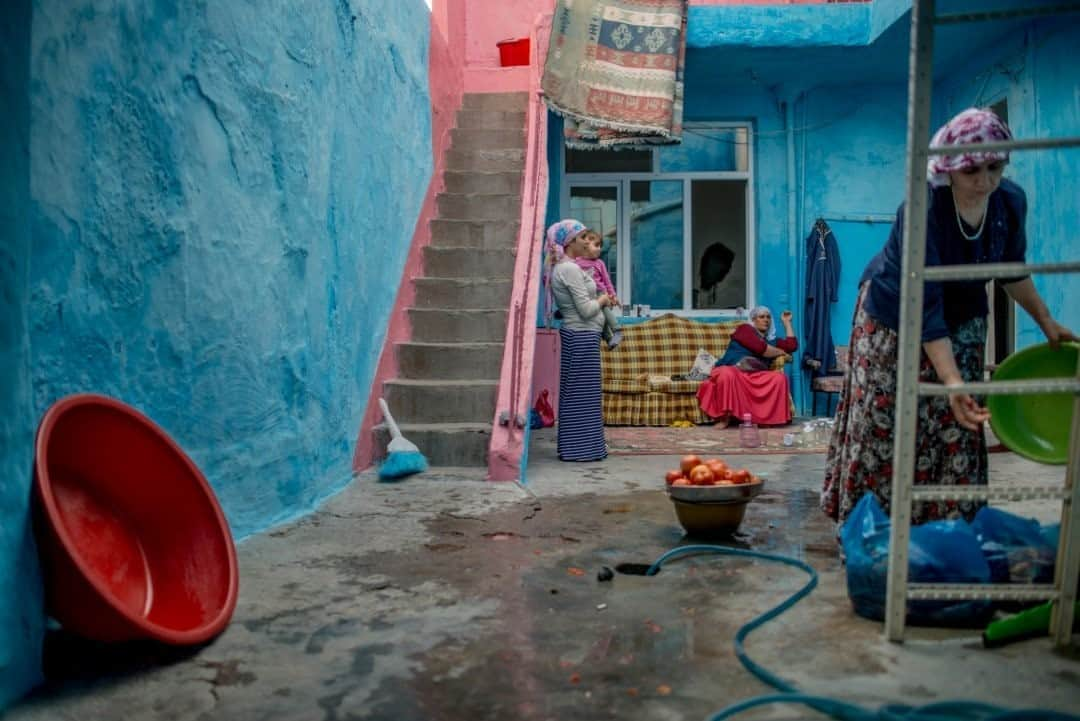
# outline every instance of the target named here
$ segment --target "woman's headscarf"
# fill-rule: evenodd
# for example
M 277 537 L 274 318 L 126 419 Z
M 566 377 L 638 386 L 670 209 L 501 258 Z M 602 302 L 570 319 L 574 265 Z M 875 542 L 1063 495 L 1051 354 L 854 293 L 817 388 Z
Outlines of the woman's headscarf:
M 574 219 L 564 219 L 552 224 L 546 231 L 546 249 L 550 263 L 561 261 L 564 247 L 588 228 L 582 223 Z
M 955 116 L 935 133 L 931 141 L 931 146 L 948 146 L 1012 140 L 1012 135 L 1007 125 L 990 110 L 979 108 L 968 108 Z M 946 156 L 938 155 L 929 156 L 927 166 L 927 179 L 933 187 L 950 185 L 949 173 L 961 170 L 991 161 L 1008 161 L 1010 155 L 1006 150 L 993 152 L 977 152 Z
M 554 309 L 554 305 L 551 287 L 551 272 L 555 264 L 562 260 L 565 246 L 588 229 L 584 224 L 574 219 L 564 219 L 552 224 L 547 230 L 545 236 L 545 248 L 546 260 L 543 273 L 544 297 L 544 307 L 543 311 L 545 326 L 550 327 Z
M 777 334 L 775 320 L 769 308 L 763 305 L 758 305 L 751 310 L 748 317 L 751 322 L 760 315 L 767 314 L 770 316 L 770 325 L 766 333 L 766 338 L 770 343 L 775 341 Z

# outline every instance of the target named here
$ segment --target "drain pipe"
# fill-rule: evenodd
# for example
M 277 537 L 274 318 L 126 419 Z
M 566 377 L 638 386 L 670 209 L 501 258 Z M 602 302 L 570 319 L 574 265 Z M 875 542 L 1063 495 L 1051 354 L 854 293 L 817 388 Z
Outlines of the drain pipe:
M 786 138 L 788 201 L 787 213 L 788 239 L 788 280 L 790 307 L 794 315 L 794 323 L 797 337 L 802 337 L 803 321 L 802 317 L 804 308 L 796 307 L 801 296 L 798 285 L 799 247 L 797 233 L 796 216 L 797 206 L 793 100 L 785 100 L 783 103 Z M 801 411 L 804 403 L 804 391 L 800 366 L 801 352 L 797 351 L 793 356 L 791 383 L 796 409 Z

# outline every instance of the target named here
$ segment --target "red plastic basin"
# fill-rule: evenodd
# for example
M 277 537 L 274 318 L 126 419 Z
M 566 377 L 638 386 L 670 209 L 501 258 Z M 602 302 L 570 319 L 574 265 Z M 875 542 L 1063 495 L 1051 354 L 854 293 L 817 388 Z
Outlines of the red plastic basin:
M 43 565 L 47 612 L 69 630 L 98 641 L 149 639 L 176 645 L 205 643 L 225 629 L 235 608 L 238 590 L 238 572 L 235 549 L 225 517 L 204 475 L 177 445 L 152 421 L 123 403 L 105 396 L 82 394 L 60 399 L 45 413 L 36 433 L 34 465 L 36 532 Z

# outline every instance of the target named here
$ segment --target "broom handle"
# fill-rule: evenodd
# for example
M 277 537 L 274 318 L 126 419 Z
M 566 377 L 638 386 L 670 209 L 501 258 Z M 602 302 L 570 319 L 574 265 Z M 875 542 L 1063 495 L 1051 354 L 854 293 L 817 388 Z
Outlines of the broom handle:
M 402 434 L 399 428 L 391 414 L 387 405 L 384 399 L 380 397 L 378 400 L 385 419 L 390 428 L 392 436 L 396 439 L 402 438 Z

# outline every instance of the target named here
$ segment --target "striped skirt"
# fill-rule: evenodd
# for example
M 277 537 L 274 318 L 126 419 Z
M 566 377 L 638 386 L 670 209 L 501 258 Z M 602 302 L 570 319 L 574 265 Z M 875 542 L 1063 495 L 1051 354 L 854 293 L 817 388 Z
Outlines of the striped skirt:
M 602 412 L 601 387 L 600 331 L 575 331 L 560 327 L 561 352 L 559 397 L 557 427 L 557 448 L 560 461 L 595 461 L 604 459 L 607 455 Z

